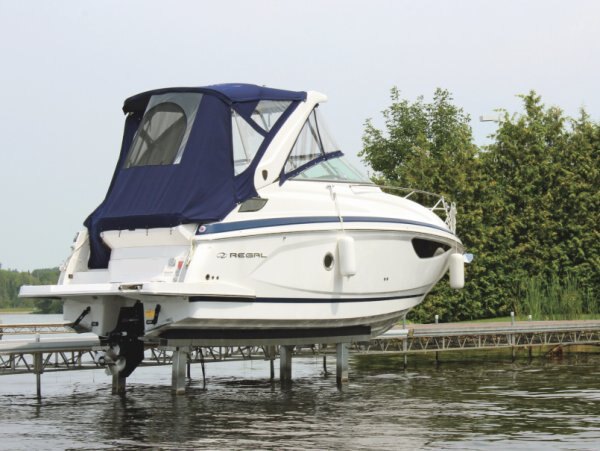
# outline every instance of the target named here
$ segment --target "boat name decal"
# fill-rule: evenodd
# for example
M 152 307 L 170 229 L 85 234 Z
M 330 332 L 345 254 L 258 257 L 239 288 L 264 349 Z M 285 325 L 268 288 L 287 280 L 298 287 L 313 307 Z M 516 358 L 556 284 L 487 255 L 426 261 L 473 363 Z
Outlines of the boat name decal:
M 228 258 L 233 259 L 242 259 L 263 258 L 268 258 L 261 252 L 231 252 L 229 253 L 221 252 L 216 255 L 217 258 L 222 259 Z

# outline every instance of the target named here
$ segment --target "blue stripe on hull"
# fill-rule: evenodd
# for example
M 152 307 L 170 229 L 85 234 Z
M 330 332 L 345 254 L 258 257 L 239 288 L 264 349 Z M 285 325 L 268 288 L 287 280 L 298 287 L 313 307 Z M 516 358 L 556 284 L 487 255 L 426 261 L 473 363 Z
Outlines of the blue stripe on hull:
M 272 298 L 260 297 L 256 298 L 248 297 L 209 296 L 193 296 L 189 297 L 189 302 L 240 302 L 263 303 L 280 303 L 295 304 L 340 303 L 363 302 L 370 302 L 394 300 L 415 298 L 424 296 L 425 292 L 420 294 L 384 297 L 358 298 Z
M 197 234 L 202 235 L 235 231 L 259 228 L 293 225 L 331 223 L 339 223 L 339 217 L 335 216 L 313 216 L 309 217 L 273 218 L 208 224 L 200 226 Z M 356 216 L 349 216 L 347 217 L 342 217 L 344 223 L 360 222 L 375 223 L 388 223 L 421 226 L 431 228 L 452 234 L 448 229 L 433 224 L 417 221 L 393 218 L 382 217 Z

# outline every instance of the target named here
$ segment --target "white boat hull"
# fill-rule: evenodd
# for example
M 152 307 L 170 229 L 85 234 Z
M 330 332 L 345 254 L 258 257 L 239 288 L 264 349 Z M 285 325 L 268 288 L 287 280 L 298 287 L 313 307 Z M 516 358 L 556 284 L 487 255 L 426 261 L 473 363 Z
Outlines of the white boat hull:
M 276 227 L 266 231 L 262 229 L 253 235 L 219 234 L 196 239 L 192 252 L 188 246 L 183 254 L 177 254 L 182 248 L 175 246 L 164 246 L 175 254 L 152 251 L 156 274 L 147 273 L 144 280 L 128 268 L 144 265 L 135 262 L 148 260 L 144 246 L 121 248 L 118 263 L 109 265 L 109 269 L 97 274 L 97 278 L 104 277 L 102 283 L 75 283 L 46 287 L 30 287 L 29 295 L 61 297 L 65 299 L 64 316 L 67 321 L 76 321 L 84 310 L 90 307 L 90 312 L 79 321 L 78 329 L 106 336 L 115 326 L 120 308 L 142 301 L 145 314 L 145 338 L 152 339 L 173 337 L 214 340 L 215 335 L 205 331 L 219 331 L 223 339 L 264 337 L 274 330 L 273 339 L 283 329 L 298 330 L 298 335 L 306 336 L 309 330 L 347 335 L 354 329 L 353 335 L 374 336 L 388 329 L 419 303 L 447 270 L 451 249 L 430 258 L 419 258 L 410 240 L 417 237 L 433 239 L 448 246 L 457 245 L 450 234 L 420 226 L 402 226 L 403 230 L 389 226 L 389 230 L 373 230 L 373 223 L 347 224 L 344 231 L 320 224 L 320 230 L 295 230 L 289 227 Z M 343 236 L 351 237 L 355 244 L 356 274 L 344 277 L 339 270 L 338 239 Z M 188 259 L 178 273 L 172 270 L 171 263 Z M 70 280 L 76 282 L 91 276 L 74 273 Z M 327 254 L 333 258 L 330 269 L 325 266 Z

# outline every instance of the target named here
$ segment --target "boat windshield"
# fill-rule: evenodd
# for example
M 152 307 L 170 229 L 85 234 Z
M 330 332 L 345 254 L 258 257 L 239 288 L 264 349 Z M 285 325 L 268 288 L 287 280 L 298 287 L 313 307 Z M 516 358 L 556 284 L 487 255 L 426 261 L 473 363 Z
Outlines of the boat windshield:
M 345 160 L 341 151 L 329 131 L 319 110 L 315 108 L 308 117 L 287 159 L 282 176 L 282 180 L 288 179 L 364 183 L 371 183 L 367 178 Z
M 337 156 L 330 159 L 322 161 L 314 165 L 309 167 L 295 176 L 293 180 L 306 180 L 329 181 L 335 182 L 368 183 L 372 183 L 368 178 L 355 168 L 342 156 Z

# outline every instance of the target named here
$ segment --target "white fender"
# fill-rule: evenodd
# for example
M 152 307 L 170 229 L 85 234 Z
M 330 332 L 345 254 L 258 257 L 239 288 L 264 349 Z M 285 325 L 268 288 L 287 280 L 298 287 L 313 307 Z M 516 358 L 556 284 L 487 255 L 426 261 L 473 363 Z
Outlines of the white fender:
M 347 277 L 355 275 L 357 271 L 356 252 L 354 239 L 351 237 L 346 235 L 338 238 L 338 251 L 339 267 L 341 275 Z
M 463 289 L 465 281 L 464 272 L 464 259 L 463 254 L 455 253 L 450 256 L 449 270 L 450 272 L 450 284 L 451 288 L 456 289 Z

